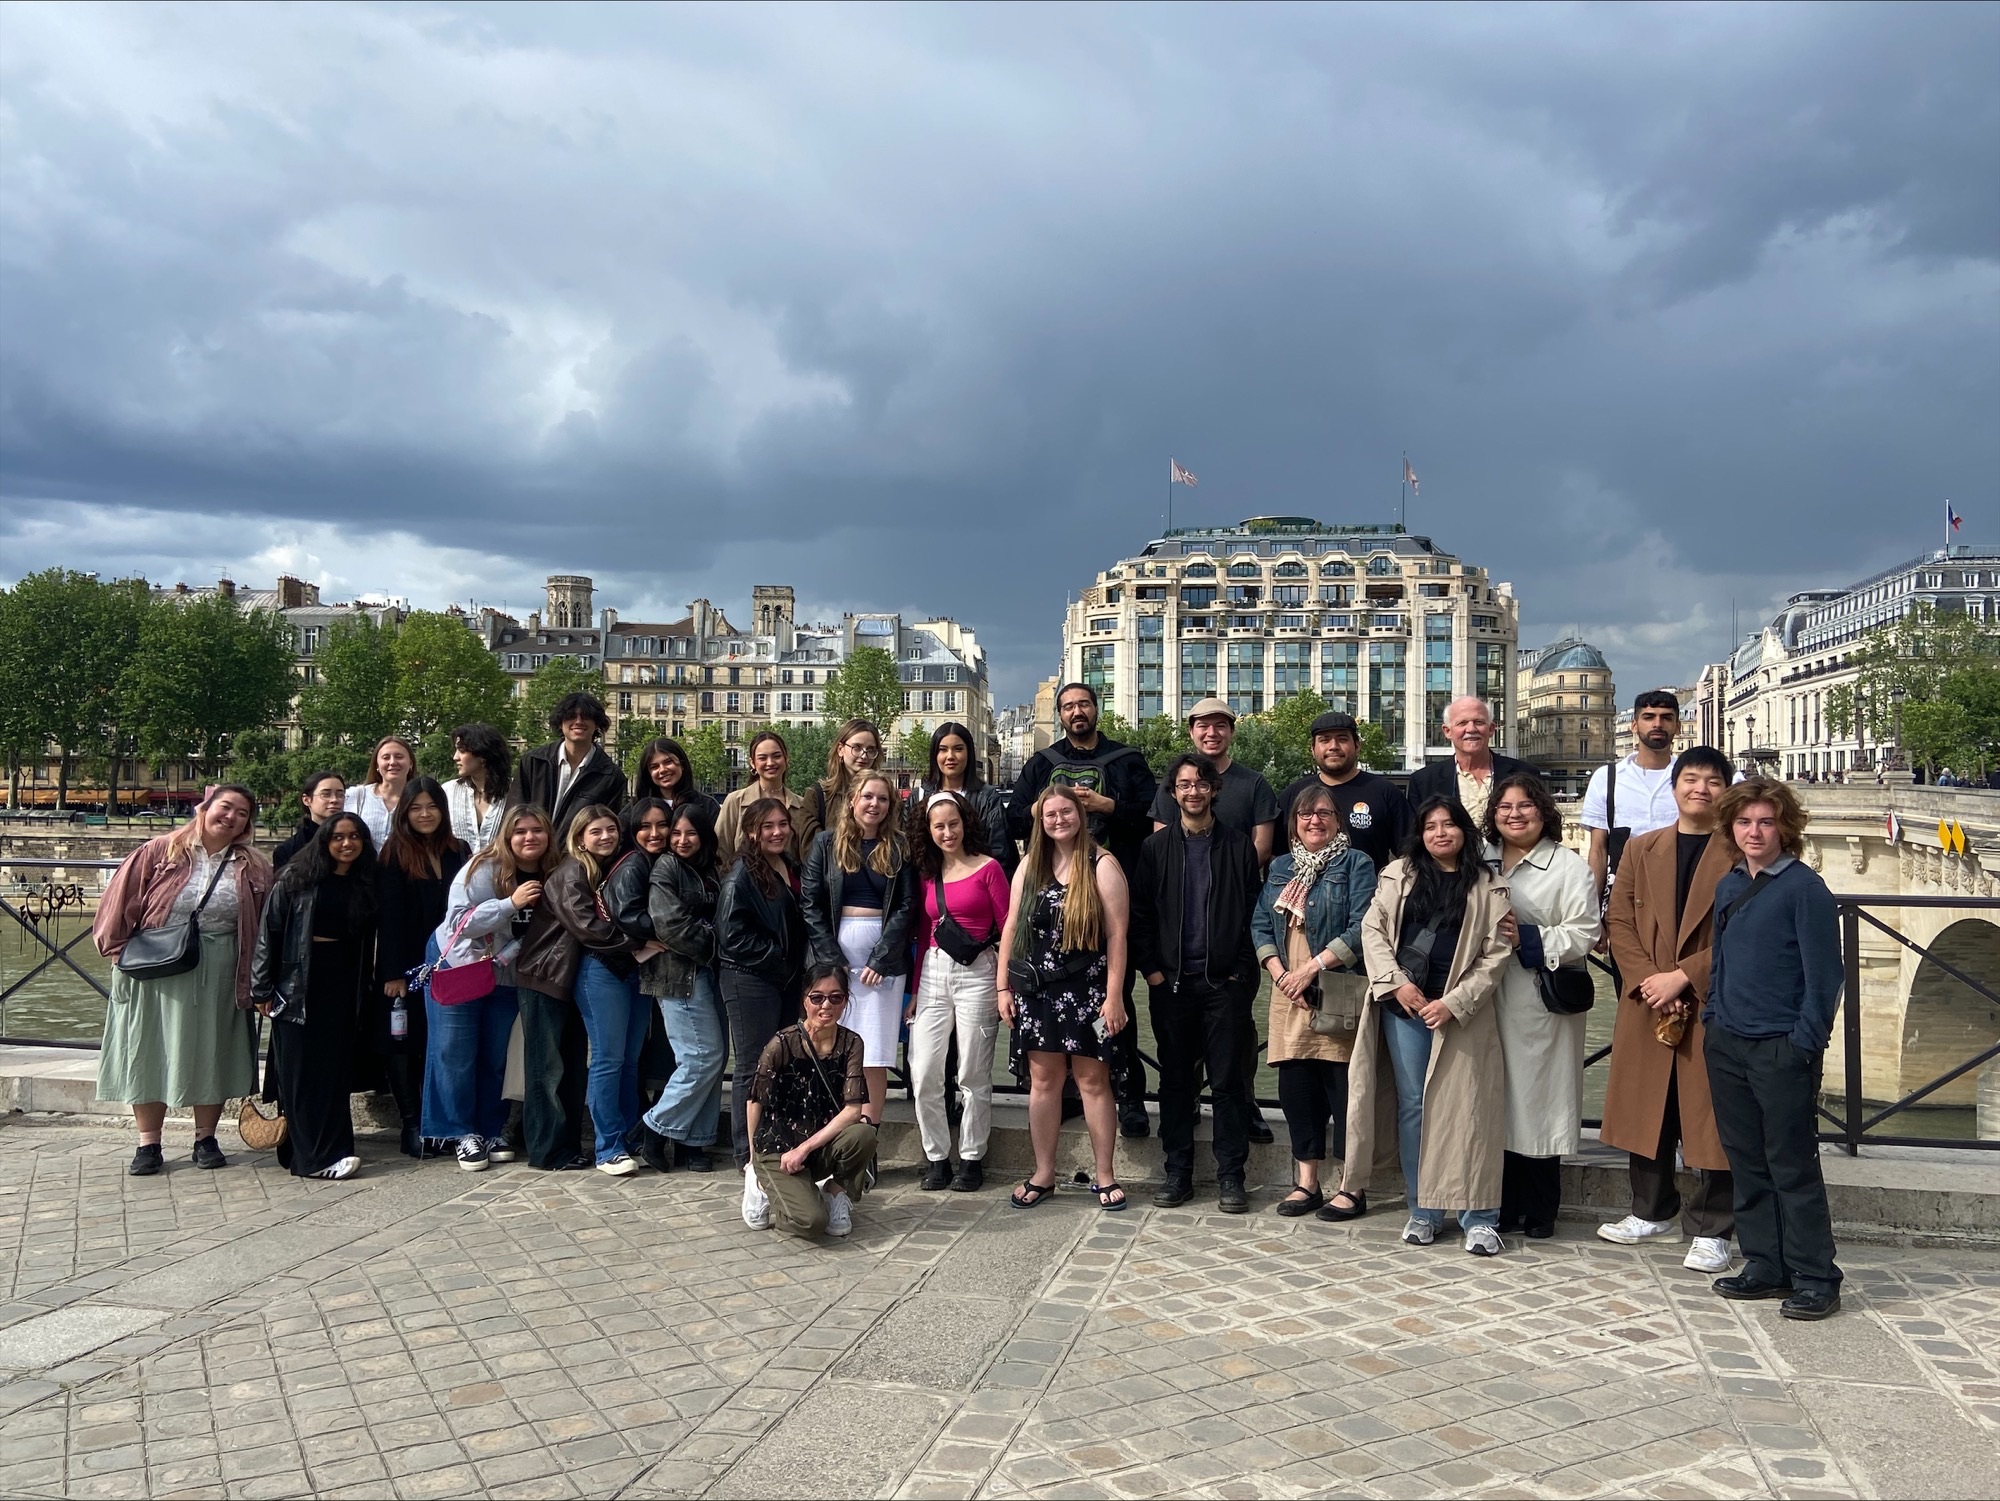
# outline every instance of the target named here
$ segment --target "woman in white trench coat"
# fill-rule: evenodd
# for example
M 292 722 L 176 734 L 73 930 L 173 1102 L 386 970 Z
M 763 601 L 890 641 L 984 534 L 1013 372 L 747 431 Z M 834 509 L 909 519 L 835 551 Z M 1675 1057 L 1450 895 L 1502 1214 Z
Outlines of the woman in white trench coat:
M 1507 1079 L 1501 1229 L 1540 1239 L 1552 1235 L 1560 1204 L 1560 1158 L 1578 1148 L 1586 1013 L 1561 1014 L 1548 1008 L 1535 972 L 1582 968 L 1601 928 L 1589 865 L 1581 856 L 1561 844 L 1562 818 L 1539 775 L 1515 772 L 1495 785 L 1485 816 L 1488 863 L 1508 886 L 1514 917 L 1502 927 L 1518 961 L 1505 967 L 1495 1003 Z

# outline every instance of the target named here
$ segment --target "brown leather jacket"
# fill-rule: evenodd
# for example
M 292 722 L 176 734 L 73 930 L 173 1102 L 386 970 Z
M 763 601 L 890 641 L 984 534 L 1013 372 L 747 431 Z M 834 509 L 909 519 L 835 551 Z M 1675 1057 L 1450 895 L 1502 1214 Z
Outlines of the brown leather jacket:
M 599 908 L 579 861 L 567 858 L 547 877 L 514 965 L 520 985 L 561 1000 L 572 1000 L 577 971 L 585 951 L 607 961 L 623 960 L 629 973 L 629 958 L 634 945 Z

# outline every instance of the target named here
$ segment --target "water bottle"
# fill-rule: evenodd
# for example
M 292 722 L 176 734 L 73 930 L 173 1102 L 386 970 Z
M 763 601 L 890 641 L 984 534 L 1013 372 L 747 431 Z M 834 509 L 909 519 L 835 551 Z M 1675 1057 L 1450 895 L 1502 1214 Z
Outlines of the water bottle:
M 389 1021 L 389 1034 L 392 1041 L 404 1041 L 408 1034 L 408 1013 L 405 996 L 393 997 Z

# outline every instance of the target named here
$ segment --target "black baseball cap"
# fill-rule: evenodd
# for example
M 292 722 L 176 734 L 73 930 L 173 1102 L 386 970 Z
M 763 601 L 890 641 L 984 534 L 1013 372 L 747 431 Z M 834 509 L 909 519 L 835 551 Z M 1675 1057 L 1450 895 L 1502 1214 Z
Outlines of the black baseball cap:
M 1358 723 L 1351 714 L 1338 711 L 1330 711 L 1320 715 L 1311 723 L 1310 732 L 1313 737 L 1343 732 L 1358 737 Z

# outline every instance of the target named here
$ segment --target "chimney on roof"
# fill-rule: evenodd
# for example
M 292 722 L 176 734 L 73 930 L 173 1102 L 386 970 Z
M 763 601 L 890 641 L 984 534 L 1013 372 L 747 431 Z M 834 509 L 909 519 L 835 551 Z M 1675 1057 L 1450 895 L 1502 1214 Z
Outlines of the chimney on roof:
M 236 588 L 234 581 L 225 576 L 219 579 L 217 585 L 217 592 L 222 598 L 231 599 L 235 598 Z

